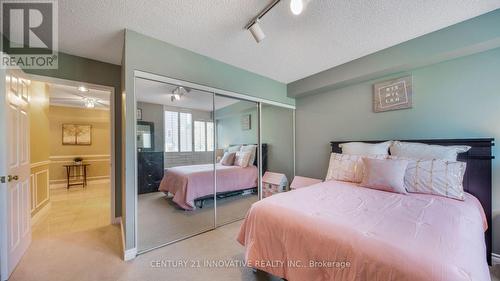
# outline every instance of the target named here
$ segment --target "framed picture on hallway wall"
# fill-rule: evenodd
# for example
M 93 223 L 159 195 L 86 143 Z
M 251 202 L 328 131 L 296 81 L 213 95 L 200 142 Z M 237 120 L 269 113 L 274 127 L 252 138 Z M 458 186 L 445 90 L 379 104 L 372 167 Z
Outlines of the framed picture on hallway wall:
M 91 145 L 92 141 L 92 125 L 68 124 L 62 124 L 62 145 Z

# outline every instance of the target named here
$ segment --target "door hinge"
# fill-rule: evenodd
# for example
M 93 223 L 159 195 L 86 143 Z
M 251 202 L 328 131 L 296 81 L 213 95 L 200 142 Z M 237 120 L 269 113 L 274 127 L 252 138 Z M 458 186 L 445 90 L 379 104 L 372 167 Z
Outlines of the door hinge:
M 6 183 L 6 177 L 4 176 L 0 176 L 0 183 Z

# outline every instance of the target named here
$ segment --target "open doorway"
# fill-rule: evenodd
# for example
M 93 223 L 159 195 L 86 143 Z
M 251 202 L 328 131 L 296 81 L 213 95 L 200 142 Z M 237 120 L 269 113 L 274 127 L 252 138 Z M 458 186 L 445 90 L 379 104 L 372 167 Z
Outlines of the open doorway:
M 92 230 L 109 225 L 114 217 L 113 147 L 113 92 L 112 88 L 73 81 L 41 77 L 36 77 L 30 83 L 30 134 L 32 235 L 34 240 L 77 232 Z

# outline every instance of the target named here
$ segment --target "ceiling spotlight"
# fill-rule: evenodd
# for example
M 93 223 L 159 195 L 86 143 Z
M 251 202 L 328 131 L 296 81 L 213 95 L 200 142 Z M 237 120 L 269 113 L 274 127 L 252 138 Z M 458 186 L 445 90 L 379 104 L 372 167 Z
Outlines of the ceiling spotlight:
M 270 10 L 278 4 L 281 0 L 275 0 L 268 5 L 255 17 L 244 27 L 244 29 L 249 30 L 256 42 L 259 43 L 266 37 L 262 29 L 259 24 L 259 20 L 263 18 Z
M 84 101 L 85 107 L 90 109 L 95 108 L 96 99 L 92 98 L 84 98 Z
M 177 87 L 172 91 L 172 93 L 171 100 L 172 102 L 180 100 L 182 96 L 183 96 L 189 92 L 190 90 L 185 88 L 181 86 Z
M 302 13 L 304 6 L 303 0 L 291 0 L 290 4 L 290 8 L 291 10 L 294 15 L 300 15 Z
M 87 92 L 90 90 L 88 88 L 82 85 L 77 88 L 79 90 L 77 91 L 83 92 Z
M 258 43 L 260 43 L 266 36 L 263 31 L 259 24 L 259 23 L 258 19 L 254 24 L 249 27 L 249 31 L 250 31 L 253 37 L 256 41 Z

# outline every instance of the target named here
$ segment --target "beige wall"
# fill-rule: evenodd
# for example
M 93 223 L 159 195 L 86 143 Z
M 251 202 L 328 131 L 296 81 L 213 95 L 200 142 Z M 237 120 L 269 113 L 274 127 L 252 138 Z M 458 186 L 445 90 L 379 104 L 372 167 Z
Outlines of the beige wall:
M 31 170 L 31 205 L 32 215 L 34 215 L 46 205 L 49 201 L 49 190 L 48 181 L 50 172 L 49 167 L 49 99 L 47 84 L 40 82 L 32 81 L 30 85 L 30 146 Z
M 51 182 L 63 182 L 66 178 L 64 164 L 72 163 L 75 157 L 82 157 L 85 163 L 90 164 L 88 171 L 88 179 L 109 178 L 110 174 L 110 112 L 106 110 L 102 110 L 81 108 L 56 106 L 50 106 L 49 114 L 50 130 L 50 140 L 49 147 L 51 164 L 50 165 L 50 178 Z M 62 145 L 62 124 L 88 124 L 92 125 L 92 145 Z

